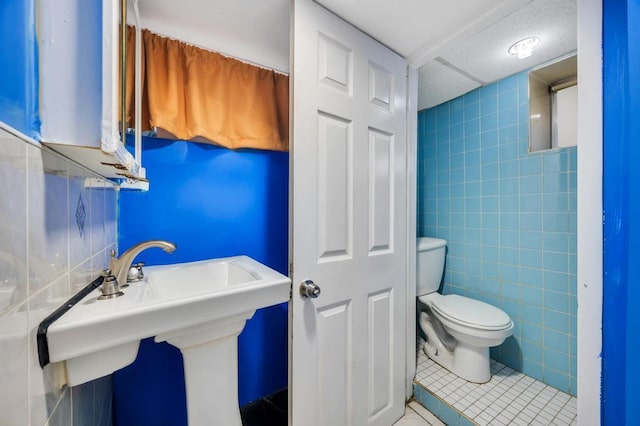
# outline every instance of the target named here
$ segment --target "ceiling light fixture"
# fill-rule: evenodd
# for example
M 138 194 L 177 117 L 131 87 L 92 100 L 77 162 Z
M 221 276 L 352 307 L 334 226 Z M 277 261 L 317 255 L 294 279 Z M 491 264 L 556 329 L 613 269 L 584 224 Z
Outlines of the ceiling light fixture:
M 520 59 L 524 59 L 531 56 L 534 47 L 540 42 L 540 38 L 536 37 L 530 37 L 521 40 L 513 44 L 509 47 L 508 52 L 512 55 L 516 55 Z

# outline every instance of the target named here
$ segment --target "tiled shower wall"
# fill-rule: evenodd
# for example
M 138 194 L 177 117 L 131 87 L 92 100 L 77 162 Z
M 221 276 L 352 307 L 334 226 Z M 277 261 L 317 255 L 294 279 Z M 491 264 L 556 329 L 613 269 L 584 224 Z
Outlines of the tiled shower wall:
M 63 385 L 64 372 L 60 365 L 49 365 L 41 369 L 38 362 L 35 332 L 40 321 L 58 307 L 73 293 L 90 282 L 107 264 L 110 249 L 115 248 L 116 236 L 116 193 L 112 185 L 73 163 L 37 145 L 26 142 L 0 128 L 0 284 L 0 425 L 60 426 L 79 425 L 111 425 L 111 378 L 107 377 L 72 388 Z M 92 178 L 92 185 L 86 186 L 87 178 Z
M 501 347 L 491 349 L 492 358 L 565 392 L 576 395 L 576 206 L 576 147 L 528 153 L 528 75 L 523 72 L 475 90 L 453 100 L 419 113 L 418 235 L 439 237 L 448 241 L 443 292 L 461 294 L 493 304 L 507 312 L 515 323 L 514 334 Z

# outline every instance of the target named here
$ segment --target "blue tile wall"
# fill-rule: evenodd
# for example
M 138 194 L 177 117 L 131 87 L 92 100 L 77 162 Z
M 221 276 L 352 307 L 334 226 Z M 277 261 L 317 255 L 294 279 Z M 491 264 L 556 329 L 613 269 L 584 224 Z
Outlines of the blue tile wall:
M 426 408 L 433 414 L 441 420 L 448 426 L 471 426 L 477 424 L 450 406 L 447 402 L 443 401 L 437 396 L 433 394 L 426 389 L 419 385 L 414 383 L 413 387 L 414 389 L 414 397 L 420 404 Z
M 501 346 L 491 350 L 492 357 L 509 366 L 570 394 L 576 395 L 576 207 L 576 147 L 528 153 L 528 72 L 522 72 L 478 89 L 436 107 L 419 111 L 418 184 L 418 235 L 439 237 L 449 241 L 442 293 L 457 293 L 494 304 L 509 314 L 515 323 L 514 335 Z

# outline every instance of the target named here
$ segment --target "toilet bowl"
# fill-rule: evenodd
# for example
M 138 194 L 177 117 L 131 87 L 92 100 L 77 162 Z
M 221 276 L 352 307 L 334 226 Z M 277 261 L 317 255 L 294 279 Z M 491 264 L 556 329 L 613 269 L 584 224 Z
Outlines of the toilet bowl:
M 490 367 L 489 348 L 500 345 L 512 334 L 513 322 L 505 312 L 494 306 L 474 299 L 458 295 L 442 295 L 437 292 L 444 268 L 446 240 L 425 237 L 418 239 L 417 250 L 417 263 L 418 267 L 417 282 L 418 308 L 420 312 L 419 324 L 427 339 L 424 345 L 424 351 L 431 359 L 465 380 L 477 383 L 484 383 L 490 380 Z

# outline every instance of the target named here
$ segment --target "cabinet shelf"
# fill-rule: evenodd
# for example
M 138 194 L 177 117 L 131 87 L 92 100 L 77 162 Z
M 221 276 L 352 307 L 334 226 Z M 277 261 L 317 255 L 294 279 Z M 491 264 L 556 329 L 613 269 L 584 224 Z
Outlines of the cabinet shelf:
M 84 146 L 47 142 L 42 141 L 42 144 L 64 156 L 82 165 L 96 173 L 108 179 L 126 179 L 136 181 L 148 182 L 145 177 L 139 164 L 129 152 L 123 147 L 119 147 L 112 153 L 107 153 L 98 147 Z

